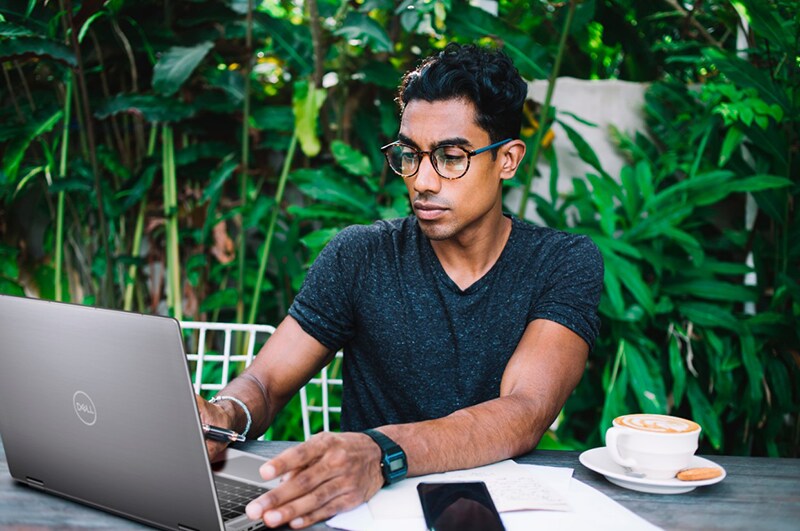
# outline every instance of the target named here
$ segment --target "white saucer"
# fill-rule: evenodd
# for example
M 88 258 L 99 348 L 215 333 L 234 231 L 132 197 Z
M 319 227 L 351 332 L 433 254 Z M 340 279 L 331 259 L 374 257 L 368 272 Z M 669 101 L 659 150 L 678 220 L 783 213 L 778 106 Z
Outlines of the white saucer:
M 722 470 L 722 475 L 711 479 L 692 481 L 684 481 L 676 478 L 662 479 L 636 478 L 626 475 L 625 469 L 613 461 L 608 453 L 606 446 L 584 451 L 579 457 L 580 462 L 588 468 L 605 476 L 610 482 L 622 487 L 643 492 L 659 494 L 679 494 L 692 491 L 697 487 L 718 483 L 726 477 L 726 471 L 722 467 L 707 459 L 697 456 L 693 456 L 687 468 L 706 467 L 716 467 Z

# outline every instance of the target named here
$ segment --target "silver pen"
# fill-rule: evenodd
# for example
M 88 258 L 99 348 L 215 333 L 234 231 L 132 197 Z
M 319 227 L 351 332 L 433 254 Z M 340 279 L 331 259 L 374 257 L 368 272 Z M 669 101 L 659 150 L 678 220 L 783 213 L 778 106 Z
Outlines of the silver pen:
M 222 442 L 245 442 L 246 437 L 232 430 L 206 424 L 202 424 L 202 429 L 206 438 Z

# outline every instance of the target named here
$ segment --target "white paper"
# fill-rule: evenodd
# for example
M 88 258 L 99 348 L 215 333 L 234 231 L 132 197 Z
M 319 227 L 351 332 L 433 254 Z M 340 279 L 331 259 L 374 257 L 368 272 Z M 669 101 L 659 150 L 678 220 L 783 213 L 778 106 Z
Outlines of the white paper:
M 386 519 L 419 518 L 423 516 L 416 487 L 419 482 L 455 482 L 484 481 L 499 512 L 532 509 L 569 510 L 569 504 L 565 496 L 547 484 L 549 476 L 540 471 L 553 467 L 530 467 L 508 460 L 497 463 L 472 469 L 454 471 L 411 478 L 385 488 L 378 492 L 367 504 L 374 518 Z M 561 469 L 567 471 L 567 480 L 571 477 L 572 469 Z
M 508 466 L 498 462 L 505 470 L 514 473 L 521 472 L 516 467 L 522 467 L 535 474 L 538 481 L 562 495 L 568 500 L 572 511 L 533 510 L 502 512 L 501 516 L 507 531 L 528 531 L 536 527 L 556 529 L 563 531 L 592 529 L 601 531 L 650 530 L 659 529 L 597 490 L 571 477 L 572 469 L 531 465 Z M 390 515 L 374 514 L 366 503 L 349 512 L 340 514 L 328 521 L 328 526 L 353 531 L 425 531 L 425 526 L 418 500 L 412 513 L 401 514 L 393 510 Z M 379 495 L 385 492 L 405 490 L 404 483 L 413 483 L 412 489 L 416 497 L 416 484 L 422 478 L 413 478 L 382 490 Z M 459 472 L 450 472 L 439 476 L 452 476 Z M 395 497 L 389 496 L 389 502 Z

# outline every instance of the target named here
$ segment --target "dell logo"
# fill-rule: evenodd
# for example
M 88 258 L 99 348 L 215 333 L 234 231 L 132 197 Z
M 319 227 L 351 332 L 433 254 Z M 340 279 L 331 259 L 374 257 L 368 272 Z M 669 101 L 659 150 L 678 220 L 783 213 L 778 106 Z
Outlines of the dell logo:
M 84 392 L 79 390 L 74 393 L 73 398 L 73 407 L 79 419 L 88 426 L 91 426 L 95 424 L 97 419 L 97 415 L 94 403 L 90 397 Z

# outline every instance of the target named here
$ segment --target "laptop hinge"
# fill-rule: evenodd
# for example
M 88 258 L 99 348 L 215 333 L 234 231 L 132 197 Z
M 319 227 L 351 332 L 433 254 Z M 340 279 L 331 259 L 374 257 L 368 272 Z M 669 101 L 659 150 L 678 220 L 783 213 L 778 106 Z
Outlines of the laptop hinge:
M 41 480 L 28 476 L 26 476 L 26 480 L 28 485 L 34 488 L 36 488 L 40 490 L 44 490 L 44 482 Z
M 193 527 L 187 526 L 180 524 L 178 524 L 178 527 L 179 531 L 199 531 L 198 529 Z

